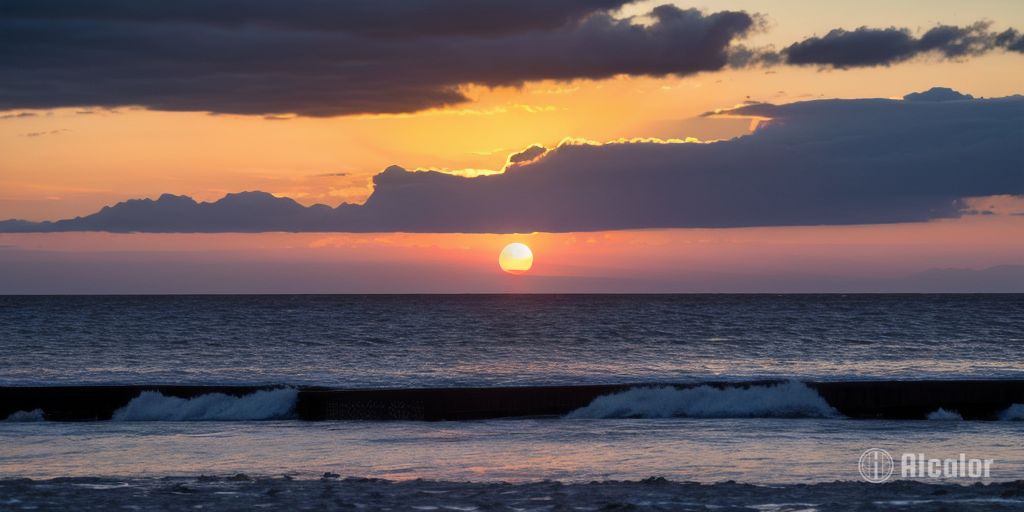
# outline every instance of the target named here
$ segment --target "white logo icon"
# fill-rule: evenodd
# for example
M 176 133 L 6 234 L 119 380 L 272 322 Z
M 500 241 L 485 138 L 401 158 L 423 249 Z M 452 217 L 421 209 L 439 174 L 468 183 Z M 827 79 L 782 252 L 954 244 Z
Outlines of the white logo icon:
M 858 464 L 858 469 L 862 477 L 867 481 L 871 483 L 881 483 L 886 481 L 890 478 L 894 471 L 895 465 L 894 460 L 887 450 L 872 448 L 867 450 L 860 456 Z

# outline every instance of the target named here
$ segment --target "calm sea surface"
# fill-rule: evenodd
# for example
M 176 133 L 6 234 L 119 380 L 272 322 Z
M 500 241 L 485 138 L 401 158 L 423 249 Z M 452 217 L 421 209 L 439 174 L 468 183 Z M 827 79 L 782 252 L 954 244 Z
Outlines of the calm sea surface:
M 0 384 L 117 383 L 270 383 L 381 387 L 660 381 L 769 376 L 833 379 L 843 378 L 1024 377 L 1024 295 L 499 295 L 421 296 L 212 296 L 0 297 Z

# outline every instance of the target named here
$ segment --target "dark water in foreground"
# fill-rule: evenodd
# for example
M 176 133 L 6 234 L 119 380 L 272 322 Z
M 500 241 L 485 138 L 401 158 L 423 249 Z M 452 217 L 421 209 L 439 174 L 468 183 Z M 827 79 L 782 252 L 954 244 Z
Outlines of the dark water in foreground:
M 1024 377 L 1024 295 L 497 295 L 415 296 L 230 296 L 0 297 L 0 384 L 111 383 L 276 383 L 376 387 L 672 381 L 771 376 L 831 379 L 845 378 Z
M 0 481 L 0 507 L 15 510 L 168 510 L 374 510 L 465 511 L 636 510 L 786 512 L 885 510 L 985 511 L 994 510 L 1024 510 L 1024 482 L 1003 483 L 977 487 L 943 486 L 912 482 L 898 482 L 880 485 L 840 482 L 801 486 L 760 486 L 738 483 L 701 484 L 670 482 L 656 478 L 633 482 L 599 482 L 583 484 L 544 482 L 526 484 L 433 482 L 429 481 L 388 482 L 379 480 L 327 478 L 311 481 L 263 478 L 253 479 L 244 474 L 225 478 L 179 478 L 152 480 L 66 479 L 45 482 Z

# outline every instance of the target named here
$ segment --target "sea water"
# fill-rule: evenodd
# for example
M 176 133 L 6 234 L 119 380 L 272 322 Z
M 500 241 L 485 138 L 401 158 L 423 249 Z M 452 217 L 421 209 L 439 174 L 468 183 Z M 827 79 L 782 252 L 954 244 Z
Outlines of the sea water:
M 74 384 L 280 384 L 286 387 L 241 397 L 210 394 L 186 400 L 148 392 L 125 405 L 109 422 L 49 423 L 36 411 L 23 411 L 0 422 L 0 509 L 212 506 L 243 509 L 276 505 L 299 509 L 382 507 L 440 510 L 589 508 L 687 509 L 750 507 L 756 510 L 830 509 L 843 502 L 861 507 L 1024 508 L 1024 420 L 1023 405 L 1008 408 L 997 421 L 963 421 L 938 411 L 925 421 L 846 420 L 799 380 L 1021 378 L 1024 364 L 1024 295 L 864 295 L 468 296 L 0 297 L 0 384 L 8 386 Z M 451 422 L 298 421 L 294 418 L 295 386 L 427 387 L 636 382 L 657 385 L 602 398 L 561 417 Z M 857 460 L 869 448 L 941 458 L 967 457 L 994 460 L 990 477 L 979 480 L 900 478 L 879 487 L 862 481 Z M 763 377 L 794 379 L 777 386 L 727 390 L 700 387 L 683 390 L 656 384 L 712 380 L 746 380 Z
M 278 296 L 142 296 L 0 297 L 0 385 L 107 383 L 298 384 L 356 387 L 431 387 L 489 385 L 659 382 L 764 377 L 831 379 L 997 377 L 1024 378 L 1024 295 L 516 295 Z

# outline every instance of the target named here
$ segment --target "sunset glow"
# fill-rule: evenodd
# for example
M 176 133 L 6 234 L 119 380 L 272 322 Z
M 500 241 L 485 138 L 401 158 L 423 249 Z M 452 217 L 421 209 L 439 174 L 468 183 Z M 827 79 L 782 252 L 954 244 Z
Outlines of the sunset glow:
M 0 447 L 0 497 L 24 510 L 167 509 L 379 510 L 757 508 L 948 509 L 969 504 L 1013 506 L 1024 476 L 1024 150 L 1024 0 L 694 1 L 661 0 L 0 0 Z
M 504 271 L 511 274 L 522 274 L 528 271 L 532 268 L 534 258 L 531 249 L 523 243 L 511 243 L 504 247 L 500 254 L 498 259 L 500 268 Z
M 779 271 L 798 276 L 810 289 L 845 290 L 858 275 L 883 288 L 939 268 L 975 272 L 1019 266 L 1023 205 L 1019 177 L 1007 176 L 1019 158 L 991 151 L 1020 138 L 1010 101 L 1024 82 L 1019 39 L 1024 10 L 1012 2 L 924 2 L 806 5 L 732 0 L 705 6 L 665 1 L 632 2 L 548 4 L 523 26 L 489 11 L 464 28 L 418 13 L 432 29 L 384 44 L 383 32 L 350 26 L 334 13 L 305 14 L 275 11 L 274 19 L 182 18 L 99 16 L 110 34 L 88 39 L 96 48 L 39 36 L 25 41 L 41 55 L 31 76 L 15 65 L 0 83 L 11 90 L 0 114 L 0 259 L 22 292 L 82 287 L 95 273 L 51 281 L 73 260 L 122 270 L 145 265 L 146 279 L 106 278 L 102 286 L 174 288 L 190 283 L 231 288 L 241 281 L 262 287 L 264 274 L 232 278 L 244 265 L 210 278 L 201 262 L 188 263 L 173 280 L 125 245 L 172 256 L 271 261 L 298 268 L 321 252 L 344 250 L 322 277 L 289 281 L 288 287 L 342 292 L 373 289 L 354 268 L 374 267 L 380 289 L 395 289 L 385 267 L 412 264 L 444 269 L 402 282 L 412 290 L 522 290 L 528 286 L 614 291 L 639 288 L 735 289 L 735 282 L 760 283 Z M 543 271 L 532 270 L 530 280 L 482 283 L 458 270 L 493 271 L 494 248 L 518 241 L 544 253 Z M 889 53 L 860 54 L 841 37 L 858 29 L 863 36 L 907 40 Z M 181 32 L 191 46 L 167 54 L 145 55 L 155 26 Z M 245 38 L 263 22 L 283 31 L 272 52 Z M 107 207 L 102 216 L 54 232 L 31 223 L 89 217 Z M 929 29 L 954 30 L 941 48 L 918 43 Z M 315 60 L 306 45 L 320 36 L 331 51 Z M 27 2 L 19 15 L 35 21 L 51 15 Z M 686 36 L 707 30 L 724 35 L 717 43 Z M 503 270 L 524 273 L 533 264 L 522 258 Z M 238 253 L 210 248 L 241 241 L 248 247 Z M 597 36 L 610 52 L 586 54 Z M 224 39 L 209 40 L 194 27 L 208 27 Z M 66 83 L 82 84 L 91 91 L 71 94 Z M 562 8 L 560 25 L 543 19 Z M 340 245 L 311 250 L 309 243 Z

